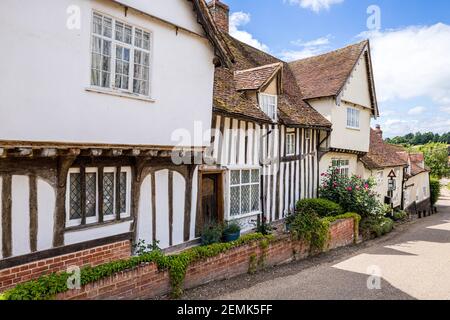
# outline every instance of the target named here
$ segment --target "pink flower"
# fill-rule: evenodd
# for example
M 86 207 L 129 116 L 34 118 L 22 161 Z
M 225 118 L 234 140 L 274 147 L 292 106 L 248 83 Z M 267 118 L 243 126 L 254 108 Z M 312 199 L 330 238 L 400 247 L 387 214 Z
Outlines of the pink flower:
M 333 187 L 336 187 L 337 185 L 337 183 L 335 181 L 333 184 Z
M 352 191 L 353 190 L 351 186 L 350 185 L 347 189 L 347 191 Z
M 322 173 L 321 175 L 322 177 L 325 176 L 325 173 Z
M 366 183 L 364 187 L 366 190 L 369 189 L 369 185 L 367 184 Z
M 356 186 L 356 190 L 360 190 L 360 186 Z

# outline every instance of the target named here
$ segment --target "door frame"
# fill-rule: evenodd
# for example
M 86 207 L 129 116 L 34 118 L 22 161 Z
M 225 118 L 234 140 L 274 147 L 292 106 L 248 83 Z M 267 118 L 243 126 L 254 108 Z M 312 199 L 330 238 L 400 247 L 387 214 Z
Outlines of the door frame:
M 198 184 L 197 207 L 197 215 L 195 227 L 195 233 L 197 237 L 203 226 L 203 205 L 202 201 L 203 195 L 202 187 L 203 183 L 203 175 L 217 175 L 217 202 L 218 222 L 224 222 L 224 185 L 226 169 L 198 169 Z

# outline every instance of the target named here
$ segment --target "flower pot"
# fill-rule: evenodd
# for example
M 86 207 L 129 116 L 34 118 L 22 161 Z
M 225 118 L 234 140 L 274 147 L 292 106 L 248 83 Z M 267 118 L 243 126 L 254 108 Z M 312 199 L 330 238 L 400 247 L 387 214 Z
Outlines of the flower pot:
M 223 238 L 225 243 L 226 242 L 230 242 L 238 240 L 240 236 L 240 230 L 239 232 L 233 233 L 224 233 Z

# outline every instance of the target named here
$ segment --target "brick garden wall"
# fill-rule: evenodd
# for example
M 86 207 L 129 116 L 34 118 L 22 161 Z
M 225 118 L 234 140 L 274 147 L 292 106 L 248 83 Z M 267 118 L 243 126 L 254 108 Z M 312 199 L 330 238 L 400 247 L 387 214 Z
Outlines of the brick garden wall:
M 258 243 L 253 243 L 238 247 L 214 257 L 196 263 L 188 267 L 184 283 L 184 288 L 193 288 L 215 280 L 222 280 L 249 272 L 250 259 L 252 255 L 256 264 L 264 254 L 264 266 L 278 265 L 297 259 L 303 259 L 309 256 L 309 246 L 300 241 L 293 241 L 286 234 L 270 244 L 266 249 L 262 249 Z M 169 293 L 171 289 L 168 272 L 160 272 L 155 264 L 151 263 L 128 271 L 120 272 L 115 275 L 85 286 L 78 290 L 74 290 L 58 295 L 56 299 L 138 299 L 149 298 Z M 354 219 L 346 219 L 337 221 L 330 226 L 330 232 L 331 238 L 327 248 L 333 249 L 354 243 Z
M 131 245 L 130 240 L 125 240 L 80 251 L 41 260 L 1 270 L 0 271 L 0 292 L 4 291 L 22 282 L 37 278 L 42 275 L 66 270 L 71 266 L 78 266 L 80 267 L 88 265 L 95 266 L 109 262 L 130 257 L 131 251 Z

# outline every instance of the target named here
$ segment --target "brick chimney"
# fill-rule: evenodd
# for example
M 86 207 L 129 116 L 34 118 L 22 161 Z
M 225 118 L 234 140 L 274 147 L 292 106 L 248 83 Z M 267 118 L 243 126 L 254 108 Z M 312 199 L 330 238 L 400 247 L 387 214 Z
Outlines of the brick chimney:
M 378 136 L 382 139 L 383 137 L 383 131 L 381 130 L 381 126 L 378 124 L 377 123 L 375 131 Z
M 223 3 L 219 0 L 213 0 L 208 3 L 208 7 L 213 18 L 219 30 L 226 33 L 229 33 L 229 7 L 225 4 Z

